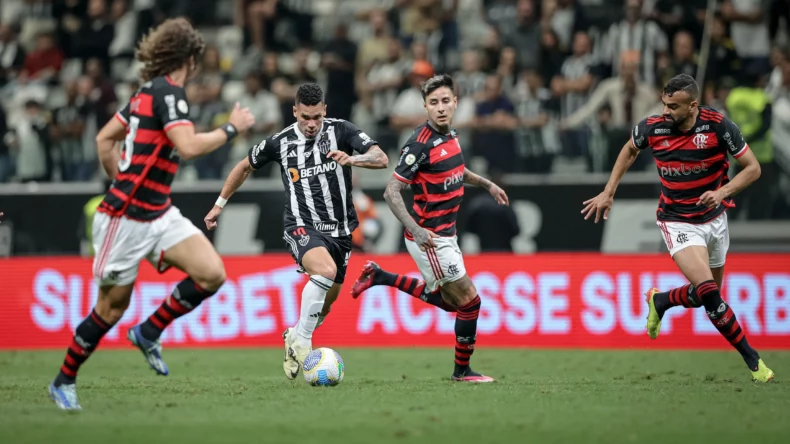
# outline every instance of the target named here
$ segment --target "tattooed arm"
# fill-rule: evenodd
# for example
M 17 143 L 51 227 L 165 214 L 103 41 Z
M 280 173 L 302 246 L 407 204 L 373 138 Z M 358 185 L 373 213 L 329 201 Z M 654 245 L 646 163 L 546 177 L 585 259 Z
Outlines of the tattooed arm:
M 465 168 L 463 178 L 464 182 L 473 185 L 478 186 L 484 189 L 489 190 L 492 184 L 492 182 L 472 172 L 467 168 Z
M 326 156 L 338 162 L 342 166 L 350 166 L 371 169 L 385 169 L 388 165 L 388 157 L 376 144 L 367 150 L 364 154 L 359 154 L 351 156 L 341 150 L 330 151 Z
M 402 190 L 409 185 L 393 176 L 388 183 L 384 195 L 384 197 L 392 212 L 401 223 L 406 227 L 422 250 L 429 248 L 433 248 L 436 246 L 432 239 L 439 236 L 419 226 L 412 218 L 407 209 L 402 196 Z
M 496 201 L 498 203 L 502 205 L 509 205 L 509 201 L 505 192 L 498 186 L 487 179 L 476 174 L 465 168 L 463 178 L 465 183 L 477 186 L 487 190 Z
M 382 151 L 378 145 L 373 145 L 365 154 L 358 154 L 350 157 L 352 166 L 370 169 L 383 169 L 388 167 L 388 156 Z

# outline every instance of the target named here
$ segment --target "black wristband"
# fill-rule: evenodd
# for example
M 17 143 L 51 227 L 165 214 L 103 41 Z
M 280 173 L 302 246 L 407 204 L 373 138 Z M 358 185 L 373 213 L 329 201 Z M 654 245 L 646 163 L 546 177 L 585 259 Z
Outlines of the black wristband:
M 225 133 L 227 137 L 227 141 L 230 141 L 238 135 L 238 133 L 235 127 L 230 123 L 226 123 L 220 127 Z

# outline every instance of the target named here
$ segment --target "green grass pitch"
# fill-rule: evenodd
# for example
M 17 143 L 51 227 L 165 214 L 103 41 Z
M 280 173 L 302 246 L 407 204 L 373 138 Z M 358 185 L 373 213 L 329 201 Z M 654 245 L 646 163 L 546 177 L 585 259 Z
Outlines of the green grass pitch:
M 172 374 L 168 377 L 155 376 L 137 351 L 98 351 L 82 369 L 79 390 L 83 412 L 72 414 L 61 412 L 49 401 L 45 388 L 58 369 L 64 352 L 0 352 L 0 443 L 198 444 L 203 443 L 433 443 L 508 443 L 744 443 L 765 444 L 790 442 L 790 353 L 766 352 L 762 357 L 778 376 L 770 385 L 755 385 L 737 352 L 597 351 L 553 351 L 522 349 L 480 349 L 473 357 L 473 368 L 499 379 L 495 384 L 473 385 L 448 381 L 452 365 L 452 349 L 338 349 L 346 364 L 346 380 L 336 388 L 312 388 L 300 376 L 294 383 L 285 379 L 281 369 L 281 349 L 194 350 L 164 350 Z

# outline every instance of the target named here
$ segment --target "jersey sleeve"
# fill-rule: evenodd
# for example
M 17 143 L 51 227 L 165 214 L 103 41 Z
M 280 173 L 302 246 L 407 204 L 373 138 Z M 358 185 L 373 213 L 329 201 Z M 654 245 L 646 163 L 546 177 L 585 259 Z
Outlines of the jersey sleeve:
M 722 122 L 720 134 L 722 144 L 731 155 L 736 159 L 742 156 L 749 148 L 738 126 L 729 119 L 725 117 Z
M 120 110 L 116 112 L 115 117 L 124 127 L 128 127 L 128 124 L 130 116 L 130 101 Z
M 342 121 L 338 127 L 340 130 L 340 135 L 343 141 L 341 149 L 346 150 L 347 154 L 351 154 L 355 151 L 361 154 L 366 153 L 372 146 L 377 145 L 377 141 L 372 139 L 355 125 L 348 121 Z
M 647 125 L 647 119 L 642 119 L 633 129 L 631 135 L 631 141 L 634 147 L 635 147 L 639 150 L 643 150 L 649 146 L 647 135 L 648 128 Z
M 416 176 L 427 157 L 427 148 L 423 145 L 415 141 L 411 141 L 405 145 L 401 152 L 399 161 L 393 173 L 394 177 L 403 182 L 409 184 L 413 183 Z
M 176 126 L 183 125 L 191 125 L 193 124 L 189 118 L 189 107 L 184 89 L 176 86 L 169 86 L 156 90 L 154 97 L 154 113 L 161 120 L 164 130 L 166 131 Z
M 274 139 L 274 135 L 263 140 L 251 148 L 248 153 L 248 160 L 253 169 L 259 169 L 267 163 L 271 161 L 280 161 L 280 155 L 279 142 Z

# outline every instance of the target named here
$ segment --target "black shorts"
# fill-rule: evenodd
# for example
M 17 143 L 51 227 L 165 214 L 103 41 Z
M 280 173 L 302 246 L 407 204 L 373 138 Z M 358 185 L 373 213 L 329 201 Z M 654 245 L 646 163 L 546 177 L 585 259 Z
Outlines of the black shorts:
M 312 227 L 289 227 L 284 232 L 284 238 L 293 258 L 300 267 L 299 272 L 306 272 L 302 266 L 301 261 L 305 254 L 310 250 L 317 247 L 325 247 L 328 251 L 334 262 L 337 270 L 334 282 L 340 284 L 344 282 L 348 263 L 352 249 L 352 242 L 350 236 L 338 237 L 336 238 L 316 230 Z

